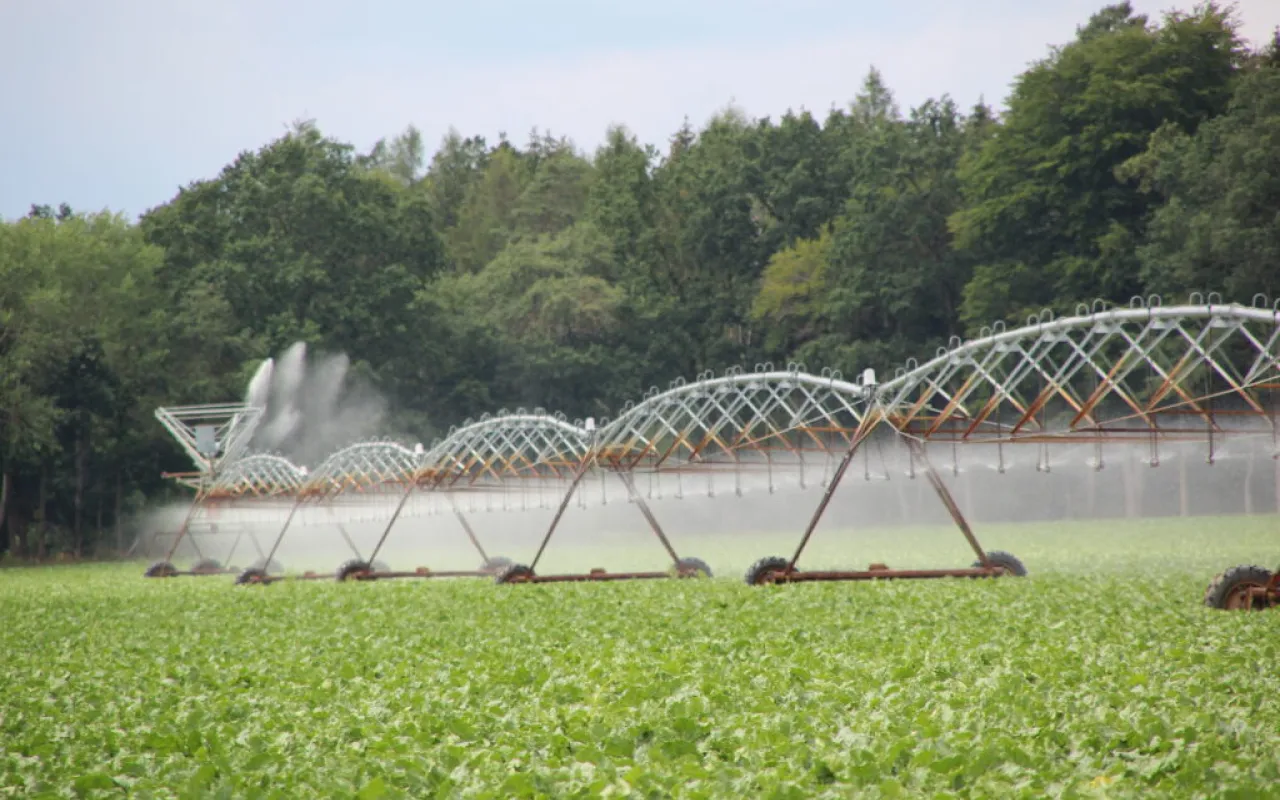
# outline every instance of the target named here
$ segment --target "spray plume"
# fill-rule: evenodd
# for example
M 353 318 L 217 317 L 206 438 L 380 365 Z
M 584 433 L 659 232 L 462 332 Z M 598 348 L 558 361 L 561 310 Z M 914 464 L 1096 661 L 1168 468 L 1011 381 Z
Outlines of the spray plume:
M 268 400 L 270 385 L 275 359 L 267 358 L 261 364 L 248 385 L 245 401 L 248 405 L 261 408 L 265 408 Z
M 369 437 L 379 432 L 386 412 L 386 402 L 372 387 L 349 376 L 349 360 L 346 356 L 309 353 L 305 342 L 296 342 L 278 358 L 265 360 L 249 383 L 246 394 L 249 403 L 265 408 L 263 421 L 255 434 L 252 445 L 255 450 L 279 452 L 300 465 L 314 466 L 328 454 L 356 439 Z

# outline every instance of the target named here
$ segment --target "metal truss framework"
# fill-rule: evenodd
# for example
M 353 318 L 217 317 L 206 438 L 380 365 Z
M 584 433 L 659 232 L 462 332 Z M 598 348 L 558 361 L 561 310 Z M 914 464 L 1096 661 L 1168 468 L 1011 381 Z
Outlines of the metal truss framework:
M 301 486 L 298 493 L 300 499 L 311 497 L 329 497 L 346 493 L 363 494 L 377 493 L 400 487 L 412 477 L 418 467 L 421 454 L 390 440 L 355 443 L 330 455 Z
M 513 414 L 501 412 L 451 430 L 448 436 L 427 451 L 415 477 L 415 484 L 441 488 L 496 486 L 512 480 L 562 479 L 571 474 L 587 452 L 590 432 L 578 420 L 570 424 L 563 415 L 551 415 L 538 408 L 531 414 L 521 409 Z
M 752 373 L 733 368 L 720 377 L 706 372 L 690 383 L 677 379 L 665 392 L 655 389 L 595 430 L 540 411 L 505 413 L 463 425 L 423 453 L 388 442 L 358 444 L 334 454 L 309 477 L 279 457 L 249 456 L 224 467 L 210 483 L 220 498 L 294 497 L 281 537 L 301 504 L 368 492 L 401 491 L 401 498 L 374 552 L 375 556 L 414 491 L 449 492 L 501 486 L 517 480 L 553 481 L 565 488 L 557 513 L 528 569 L 530 577 L 578 486 L 590 473 L 617 474 L 674 560 L 680 561 L 635 485 L 635 474 L 664 472 L 804 470 L 807 453 L 841 459 L 793 556 L 770 579 L 799 579 L 795 565 L 859 446 L 879 430 L 904 441 L 975 550 L 982 570 L 998 575 L 928 461 L 924 446 L 931 442 L 996 445 L 1037 444 L 1046 470 L 1048 448 L 1059 442 L 1149 441 L 1155 465 L 1161 440 L 1206 441 L 1211 461 L 1217 438 L 1234 434 L 1277 436 L 1275 394 L 1280 388 L 1280 307 L 1225 305 L 1193 295 L 1189 305 L 1162 306 L 1157 298 L 1135 298 L 1127 308 L 1079 307 L 1074 316 L 1055 319 L 1047 310 L 1015 330 L 997 324 L 969 342 L 955 339 L 926 363 L 909 362 L 890 380 L 878 384 L 870 370 L 851 383 L 829 369 L 815 376 L 796 363 L 781 371 L 762 364 Z
M 991 442 L 1037 440 L 1046 442 L 1082 437 L 1120 439 L 1198 436 L 1212 437 L 1214 433 L 1256 433 L 1274 430 L 1274 405 L 1270 403 L 1280 377 L 1277 359 L 1278 311 L 1271 309 L 1209 305 L 1166 307 L 1140 305 L 1132 308 L 1090 313 L 1055 320 L 1046 315 L 1015 331 L 996 329 L 980 339 L 941 352 L 928 363 L 908 369 L 880 389 L 876 403 L 894 426 L 919 438 Z
M 234 462 L 212 479 L 208 492 L 211 499 L 246 497 L 272 497 L 295 494 L 300 491 L 306 479 L 306 472 L 286 459 L 273 454 L 255 454 Z
M 449 492 L 500 487 L 513 480 L 562 480 L 581 462 L 587 449 L 588 433 L 580 424 L 571 424 L 561 415 L 551 415 L 538 408 L 531 414 L 520 408 L 516 413 L 502 413 L 451 429 L 447 436 L 427 450 L 412 450 L 391 442 L 360 443 L 333 454 L 297 492 L 295 501 L 267 555 L 268 561 L 277 551 L 299 510 L 308 502 L 330 508 L 332 503 L 352 493 L 396 492 L 400 498 L 368 558 L 362 556 L 342 526 L 330 517 L 327 521 L 338 526 L 357 559 L 344 577 L 389 577 L 399 575 L 427 576 L 489 574 L 507 562 L 489 557 L 462 511 L 452 502 L 452 511 L 483 561 L 479 571 L 392 573 L 374 568 L 374 562 L 411 497 L 420 490 Z
M 156 409 L 155 416 L 180 445 L 197 466 L 198 472 L 170 476 L 192 485 L 201 485 L 203 477 L 215 472 L 220 465 L 233 463 L 243 455 L 261 419 L 263 409 L 241 403 L 222 403 Z

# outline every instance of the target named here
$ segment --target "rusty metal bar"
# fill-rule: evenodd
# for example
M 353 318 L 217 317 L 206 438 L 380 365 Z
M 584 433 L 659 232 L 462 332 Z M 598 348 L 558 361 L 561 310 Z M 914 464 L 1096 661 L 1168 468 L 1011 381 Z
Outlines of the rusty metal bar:
M 452 496 L 450 496 L 450 503 L 452 504 L 454 514 L 466 533 L 469 539 L 481 557 L 482 563 L 489 564 L 489 558 L 480 543 L 469 522 L 458 507 Z
M 870 412 L 862 419 L 849 447 L 835 471 L 817 507 L 808 524 L 796 549 L 785 570 L 787 574 L 794 572 L 796 563 L 803 552 L 843 477 L 862 443 L 883 417 L 878 409 Z
M 284 522 L 280 531 L 267 554 L 263 560 L 263 570 L 267 570 L 274 555 L 282 541 L 294 518 L 298 510 L 305 501 L 305 495 L 299 495 Z
M 240 542 L 244 535 L 245 529 L 243 525 L 239 527 L 235 540 L 234 540 L 230 549 L 225 558 L 224 567 L 229 567 Z
M 205 558 L 203 552 L 198 543 L 197 538 L 194 534 L 189 534 L 189 541 L 195 551 L 197 560 L 202 560 Z
M 1000 577 L 1006 573 L 1003 567 L 997 566 L 984 567 L 945 569 L 925 569 L 846 571 L 831 570 L 809 571 L 797 571 L 789 574 L 783 573 L 779 575 L 778 582 L 849 581 L 900 579 L 928 579 L 954 577 L 974 578 L 981 577 Z
M 340 522 L 334 522 L 345 542 L 358 560 L 364 560 L 358 548 L 354 543 L 344 525 Z M 332 517 L 331 508 L 330 511 Z
M 175 539 L 166 554 L 163 560 L 171 563 L 174 555 L 183 538 L 187 535 L 190 524 L 195 515 L 202 507 L 207 496 L 204 490 L 200 490 L 187 513 Z M 199 549 L 197 545 L 197 553 L 199 556 Z
M 571 500 L 574 493 L 582 479 L 596 459 L 592 455 L 583 458 L 575 472 L 571 481 L 547 531 L 530 565 L 531 570 L 535 569 Z
M 675 564 L 679 562 L 679 558 L 664 531 L 646 502 L 635 487 L 633 474 L 629 472 L 618 472 L 618 476 L 626 486 L 631 496 L 635 501 L 641 512 Z
M 478 570 L 430 570 L 426 568 L 412 571 L 398 571 L 372 572 L 362 573 L 353 577 L 357 580 L 372 580 L 406 578 L 418 578 L 422 579 L 456 577 L 488 577 L 491 573 Z
M 615 572 L 593 571 L 588 573 L 572 574 L 542 575 L 534 575 L 520 582 L 537 583 L 581 582 L 602 581 L 640 580 L 647 579 L 668 579 L 673 577 L 670 572 Z
M 932 464 L 920 443 L 914 439 L 908 438 L 907 442 L 913 458 L 918 458 L 924 467 L 927 478 L 945 507 L 967 540 L 984 567 L 992 567 L 991 563 L 949 490 Z
M 407 488 L 401 497 L 392 515 L 366 563 L 371 564 L 377 556 L 405 506 L 417 487 L 416 480 L 411 480 Z
M 254 532 L 250 529 L 249 535 L 250 541 L 253 545 L 255 550 L 257 553 L 259 558 L 262 559 L 264 564 L 266 564 L 265 555 L 258 541 Z

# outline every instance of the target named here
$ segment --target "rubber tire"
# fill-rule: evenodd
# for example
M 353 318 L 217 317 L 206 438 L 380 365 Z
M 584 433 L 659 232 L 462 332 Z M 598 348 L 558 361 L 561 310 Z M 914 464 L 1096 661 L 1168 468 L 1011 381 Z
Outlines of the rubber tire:
M 504 556 L 495 556 L 490 558 L 480 567 L 480 571 L 499 572 L 515 564 L 512 560 Z
M 709 578 L 713 577 L 713 573 L 707 562 L 695 557 L 686 557 L 679 560 L 676 566 L 678 576 L 682 578 Z M 687 573 L 691 570 L 696 571 L 692 574 Z
M 360 573 L 365 573 L 373 571 L 371 565 L 367 562 L 356 559 L 352 559 L 342 564 L 335 572 L 335 578 L 338 582 L 342 582 L 354 579 L 354 576 Z
M 1204 602 L 1207 607 L 1222 610 L 1261 610 L 1271 607 L 1273 603 L 1266 603 L 1259 608 L 1239 609 L 1230 609 L 1227 604 L 1232 592 L 1246 585 L 1269 585 L 1274 573 L 1264 567 L 1256 565 L 1239 565 L 1226 570 L 1215 577 L 1206 588 Z
M 495 577 L 495 583 L 501 585 L 527 582 L 526 579 L 534 576 L 534 572 L 530 567 L 520 564 L 513 564 L 501 570 Z
M 177 570 L 170 562 L 160 561 L 150 565 L 144 573 L 144 577 L 153 578 L 158 578 L 173 577 L 177 575 Z
M 753 564 L 747 571 L 745 575 L 745 580 L 748 585 L 755 586 L 773 584 L 775 580 L 770 580 L 769 577 L 785 569 L 791 561 L 781 557 L 764 557 Z
M 272 558 L 268 564 L 262 557 L 250 564 L 248 569 L 261 570 L 268 574 L 280 574 L 284 572 L 283 566 L 277 561 Z
M 987 551 L 987 558 L 992 565 L 1005 567 L 1005 574 L 1015 577 L 1025 577 L 1028 573 L 1026 568 L 1018 558 L 1008 552 L 996 550 Z M 984 566 L 981 561 L 975 561 L 972 567 L 977 568 Z
M 223 568 L 218 560 L 210 558 L 204 558 L 191 567 L 191 571 L 197 573 L 219 573 L 223 572 Z
M 268 577 L 268 573 L 264 570 L 253 567 L 249 567 L 239 574 L 235 580 L 236 585 L 254 585 L 266 583 L 264 579 Z

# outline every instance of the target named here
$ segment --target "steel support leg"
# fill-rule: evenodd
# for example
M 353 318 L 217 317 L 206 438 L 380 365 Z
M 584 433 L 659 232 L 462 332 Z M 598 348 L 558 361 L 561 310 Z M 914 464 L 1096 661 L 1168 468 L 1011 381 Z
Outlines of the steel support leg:
M 925 470 L 926 476 L 941 501 L 963 534 L 984 567 L 990 568 L 992 565 L 949 490 L 932 464 L 920 443 L 916 439 L 906 438 L 912 459 L 918 458 Z
M 818 506 L 808 524 L 797 548 L 783 573 L 788 575 L 795 571 L 795 566 L 804 550 L 842 479 L 862 443 L 881 419 L 877 411 L 872 411 L 861 421 L 851 440 L 850 445 L 830 479 Z
M 400 514 L 417 487 L 417 481 L 415 480 L 410 482 L 408 487 L 402 496 L 396 507 L 392 516 L 370 555 L 367 563 L 371 565 L 373 561 L 379 553 L 389 534 L 397 521 Z
M 354 543 L 344 525 L 340 523 L 335 523 L 342 537 L 355 556 L 357 560 L 364 560 L 361 555 L 357 547 Z
M 303 503 L 305 498 L 300 496 L 295 502 L 285 520 L 279 533 L 267 554 L 263 560 L 263 569 L 266 570 L 269 566 L 276 552 L 292 522 L 297 512 Z
M 533 560 L 530 565 L 530 571 L 535 569 L 572 498 L 575 491 L 595 459 L 589 457 L 583 459 L 575 470 L 570 484 L 537 551 Z
M 479 541 L 469 522 L 458 507 L 451 494 L 449 498 L 453 509 L 454 514 L 466 533 L 469 539 L 481 557 L 483 563 L 487 565 L 489 562 L 489 557 Z
M 233 543 L 225 558 L 224 565 L 223 563 L 224 568 L 228 567 L 232 562 L 232 560 L 240 542 L 244 535 L 244 528 L 240 527 Z
M 204 560 L 203 550 L 198 545 L 197 537 L 192 533 L 188 532 L 188 540 L 195 552 L 197 561 Z
M 193 501 L 192 505 L 185 517 L 176 537 L 163 559 L 164 562 L 172 563 L 172 559 L 177 549 L 181 542 L 187 535 L 190 524 L 198 510 L 202 508 L 204 502 L 205 496 L 203 492 L 199 492 Z M 199 555 L 199 550 L 197 546 L 197 552 Z
M 326 505 L 326 510 L 329 520 L 335 525 L 343 539 L 357 560 L 364 560 L 358 548 L 353 541 L 344 525 L 337 519 L 333 511 L 332 505 Z
M 627 488 L 630 495 L 635 501 L 641 512 L 671 558 L 673 563 L 678 565 L 680 559 L 647 503 L 636 489 L 634 481 L 634 475 L 629 471 L 621 471 L 616 474 Z
M 250 541 L 254 548 L 258 556 L 262 560 L 264 564 L 266 563 L 265 554 L 257 538 L 255 533 L 251 530 L 249 534 Z

